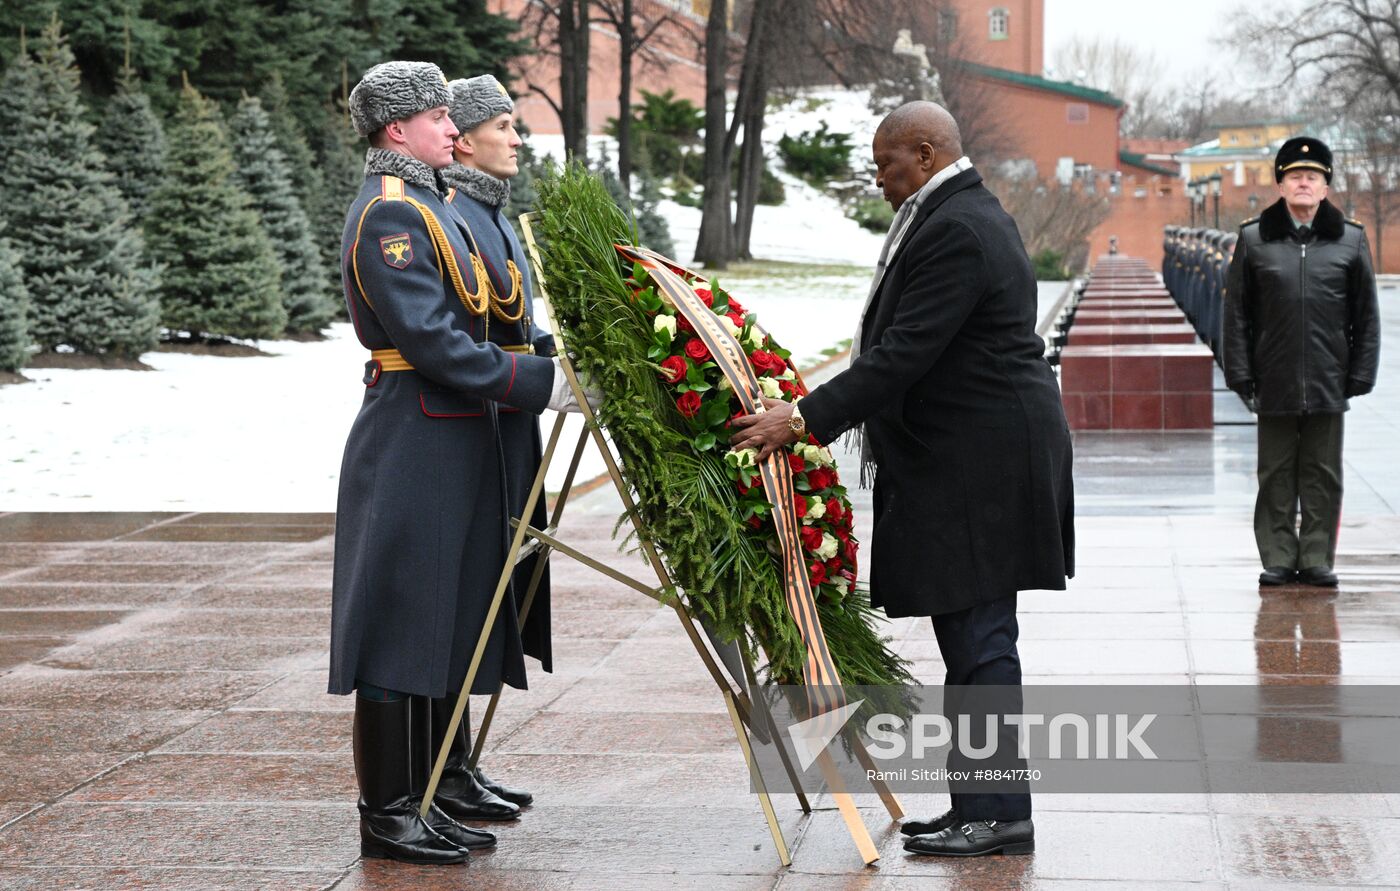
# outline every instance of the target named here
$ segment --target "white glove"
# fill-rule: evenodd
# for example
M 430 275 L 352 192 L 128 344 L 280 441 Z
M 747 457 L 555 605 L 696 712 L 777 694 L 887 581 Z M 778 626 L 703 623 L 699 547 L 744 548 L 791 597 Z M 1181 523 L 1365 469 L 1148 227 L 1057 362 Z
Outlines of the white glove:
M 581 409 L 576 400 L 560 361 L 558 357 L 553 357 L 554 373 L 551 396 L 547 405 L 548 409 L 565 413 L 580 413 Z M 581 378 L 580 381 L 590 408 L 595 409 L 601 404 L 602 398 L 601 392 L 587 385 L 586 381 Z

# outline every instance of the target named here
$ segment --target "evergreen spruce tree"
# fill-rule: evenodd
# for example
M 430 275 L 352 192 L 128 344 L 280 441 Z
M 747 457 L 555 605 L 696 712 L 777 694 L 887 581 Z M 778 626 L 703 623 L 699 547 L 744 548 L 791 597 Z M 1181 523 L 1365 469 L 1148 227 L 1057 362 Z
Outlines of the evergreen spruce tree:
M 106 107 L 98 137 L 109 170 L 113 172 L 116 184 L 125 197 L 134 219 L 144 226 L 150 196 L 163 177 L 166 146 L 162 124 L 152 107 L 150 100 L 142 91 L 133 71 L 127 67 L 118 83 L 118 91 Z
M 307 211 L 312 218 L 317 240 L 322 246 L 323 252 L 333 258 L 326 269 L 334 291 L 338 296 L 341 292 L 340 247 L 348 209 L 364 183 L 364 161 L 367 144 L 356 136 L 344 110 L 334 112 L 317 145 L 318 164 L 324 176 L 324 185 L 314 202 L 308 202 Z M 336 299 L 340 316 L 344 315 L 343 301 Z
M 287 315 L 280 298 L 278 260 L 246 193 L 230 180 L 235 168 L 228 141 L 214 105 L 186 83 L 169 130 L 168 175 L 150 198 L 149 241 L 165 265 L 159 290 L 162 322 L 170 329 L 210 337 L 259 338 L 277 336 L 284 328 Z
M 29 352 L 29 343 L 27 318 L 28 308 L 28 294 L 7 240 L 0 236 L 0 370 L 15 371 L 25 363 Z
M 24 127 L 24 120 L 34 112 L 27 103 L 37 90 L 37 72 L 35 63 L 27 51 L 21 51 L 9 64 L 0 80 L 0 158 L 9 158 L 13 156 Z M 0 215 L 5 212 L 4 204 L 9 202 L 0 202 Z
M 281 299 L 287 314 L 287 331 L 300 334 L 315 334 L 328 325 L 335 313 L 335 307 L 326 290 L 327 277 L 311 226 L 295 190 L 286 159 L 278 146 L 269 116 L 257 97 L 244 97 L 230 124 L 235 137 L 234 152 L 236 169 L 232 180 L 249 195 L 277 257 L 281 280 Z
M 79 94 L 79 74 L 56 16 L 38 40 L 37 61 L 16 63 L 19 72 L 14 81 L 29 92 L 6 97 L 18 105 L 5 111 L 8 150 L 0 167 L 0 185 L 10 239 L 30 298 L 29 331 L 34 341 L 46 350 L 64 343 L 81 352 L 135 357 L 154 346 L 159 321 L 153 288 L 154 270 L 144 263 L 141 234 L 130 223 L 130 211 L 93 145 L 93 127 L 85 122 Z

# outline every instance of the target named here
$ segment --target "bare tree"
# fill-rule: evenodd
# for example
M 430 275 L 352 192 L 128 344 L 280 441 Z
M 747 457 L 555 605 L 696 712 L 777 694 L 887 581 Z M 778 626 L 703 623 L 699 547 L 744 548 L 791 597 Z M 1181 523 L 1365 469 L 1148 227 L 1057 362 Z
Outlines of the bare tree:
M 1400 118 L 1388 112 L 1384 98 L 1372 94 L 1345 109 L 1341 116 L 1341 131 L 1346 142 L 1334 147 L 1334 167 L 1344 174 L 1345 190 L 1332 198 L 1346 206 L 1349 215 L 1359 206 L 1365 208 L 1376 269 L 1381 270 L 1386 230 L 1391 222 L 1400 218 Z
M 736 194 L 733 246 L 736 259 L 752 259 L 751 246 L 752 225 L 765 161 L 761 137 L 763 132 L 772 71 L 782 60 L 780 33 L 782 23 L 799 3 L 794 0 L 757 0 L 753 5 L 731 136 L 729 143 L 733 144 L 733 132 L 741 125 L 744 138 L 739 150 L 738 179 Z
M 1378 92 L 1388 97 L 1389 108 L 1400 111 L 1400 0 L 1314 0 L 1283 14 L 1275 7 L 1253 11 L 1243 8 L 1236 14 L 1238 23 L 1227 40 L 1235 47 L 1249 52 L 1261 69 L 1279 76 L 1282 84 L 1294 84 L 1312 78 L 1320 89 L 1350 105 Z
M 728 0 L 712 0 L 707 20 L 705 47 L 705 121 L 702 216 L 698 234 L 694 260 L 717 269 L 724 269 L 734 257 L 731 209 L 731 183 L 729 169 L 729 137 L 727 125 L 726 91 L 728 79 L 729 28 L 728 23 L 730 7 Z
M 780 80 L 780 85 L 817 82 L 824 76 L 844 86 L 872 86 L 875 113 L 883 113 L 906 101 L 930 97 L 921 64 L 915 64 L 910 56 L 891 52 L 903 30 L 923 45 L 929 64 L 936 73 L 943 103 L 959 122 L 965 150 L 985 162 L 1011 157 L 1019 148 L 995 98 L 996 87 L 977 74 L 977 68 L 966 61 L 971 55 L 964 35 L 956 25 L 956 8 L 946 0 L 812 0 L 798 5 L 808 11 L 806 17 L 790 16 L 785 20 L 784 33 L 793 35 L 806 51 L 806 62 L 788 66 L 790 80 Z
M 558 100 L 551 94 L 549 85 L 526 81 L 528 89 L 544 98 L 560 118 L 566 158 L 587 159 L 587 149 L 591 6 L 594 0 L 560 0 L 553 2 L 536 1 L 525 5 L 521 18 L 522 30 L 528 34 L 541 53 L 557 59 L 559 68 Z
M 1170 95 L 1160 86 L 1163 82 L 1163 64 L 1154 52 L 1145 52 L 1119 38 L 1086 37 L 1076 36 L 1056 49 L 1053 58 L 1053 74 L 1057 78 L 1108 92 L 1125 101 L 1127 107 L 1120 124 L 1123 135 L 1136 137 L 1146 135 L 1144 131 L 1163 113 L 1163 101 Z
M 618 158 L 617 167 L 619 180 L 629 194 L 633 167 L 632 110 L 632 97 L 635 68 L 638 61 L 645 67 L 659 68 L 661 63 L 654 43 L 665 30 L 685 25 L 684 21 L 673 8 L 648 0 L 594 0 L 600 15 L 599 20 L 610 25 L 617 32 L 619 43 L 619 115 L 617 119 Z
M 1033 257 L 1046 250 L 1061 254 L 1066 266 L 1073 270 L 1081 267 L 1086 259 L 1089 237 L 1108 216 L 1111 208 L 1107 194 L 1088 190 L 1079 180 L 1066 186 L 1054 181 L 1005 180 L 989 175 L 987 187 L 998 196 L 1006 210 L 1016 222 L 1028 254 Z

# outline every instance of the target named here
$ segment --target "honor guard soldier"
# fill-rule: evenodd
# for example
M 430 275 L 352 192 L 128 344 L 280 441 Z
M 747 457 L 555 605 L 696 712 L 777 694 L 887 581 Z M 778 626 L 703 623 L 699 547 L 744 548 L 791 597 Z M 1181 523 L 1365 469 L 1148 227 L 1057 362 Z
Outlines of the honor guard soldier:
M 444 196 L 471 249 L 477 273 L 493 295 L 492 312 L 486 337 L 509 352 L 554 356 L 554 336 L 536 325 L 529 262 L 503 210 L 510 196 L 510 178 L 519 173 L 515 153 L 522 143 L 513 125 L 514 104 L 504 86 L 490 75 L 448 82 L 452 97 L 448 113 L 458 134 L 453 141 L 453 163 L 440 171 L 446 190 Z M 470 752 L 469 715 L 466 711 L 458 730 L 435 800 L 449 815 L 462 820 L 505 819 L 533 801 L 531 793 L 492 781 L 479 769 L 467 769 Z M 497 421 L 503 450 L 506 487 L 512 518 L 519 518 L 540 465 L 542 446 L 537 415 L 502 404 Z M 525 652 L 535 655 L 531 644 L 548 653 L 550 575 L 545 567 L 531 599 L 525 631 Z M 439 745 L 456 702 L 449 698 L 429 702 L 434 745 Z M 512 585 L 518 609 L 522 611 L 538 557 L 532 555 L 516 568 Z M 529 522 L 538 529 L 546 526 L 545 506 L 541 500 Z M 478 683 L 476 692 L 488 692 Z
M 1258 414 L 1258 494 L 1253 525 L 1262 566 L 1260 585 L 1280 585 L 1294 581 L 1328 587 L 1338 584 L 1333 568 L 1341 505 L 1343 421 L 1349 398 L 1370 393 L 1376 379 L 1380 338 L 1377 296 L 1368 241 L 1361 225 L 1348 219 L 1326 198 L 1333 173 L 1331 151 L 1323 142 L 1307 136 L 1286 140 L 1277 154 L 1274 168 L 1281 198 L 1258 217 L 1241 225 L 1227 279 L 1223 331 L 1226 385 L 1255 406 Z
M 342 270 L 346 301 L 357 337 L 370 354 L 364 368 L 364 400 L 348 436 L 340 477 L 335 544 L 329 693 L 356 694 L 353 738 L 363 855 L 423 863 L 461 863 L 469 850 L 494 844 L 492 834 L 468 829 L 448 815 L 511 819 L 519 809 L 482 788 L 460 757 L 452 760 L 426 820 L 418 815 L 432 754 L 424 703 L 458 693 L 480 634 L 489 633 L 489 644 L 474 685 L 477 692 L 494 692 L 502 682 L 525 687 L 524 655 L 536 656 L 550 670 L 548 608 L 536 608 L 522 633 L 514 597 L 506 596 L 493 629 L 483 627 L 508 546 L 510 507 L 502 417 L 510 413 L 535 415 L 545 409 L 578 410 L 558 362 L 499 342 L 500 318 L 520 316 L 524 297 L 494 289 L 459 217 L 447 207 L 439 171 L 450 164 L 457 130 L 447 112 L 453 96 L 441 71 L 431 63 L 395 61 L 371 67 L 350 95 L 350 113 L 357 132 L 368 140 L 363 188 L 349 208 L 342 244 Z

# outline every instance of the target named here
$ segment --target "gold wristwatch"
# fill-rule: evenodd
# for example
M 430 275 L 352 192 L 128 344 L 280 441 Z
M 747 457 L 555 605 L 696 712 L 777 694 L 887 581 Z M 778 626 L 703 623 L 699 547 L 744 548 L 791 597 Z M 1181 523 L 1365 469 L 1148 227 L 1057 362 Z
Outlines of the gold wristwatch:
M 797 438 L 800 439 L 806 436 L 806 424 L 799 407 L 800 399 L 792 403 L 792 411 L 788 421 L 788 425 Z

